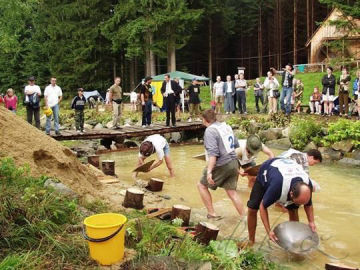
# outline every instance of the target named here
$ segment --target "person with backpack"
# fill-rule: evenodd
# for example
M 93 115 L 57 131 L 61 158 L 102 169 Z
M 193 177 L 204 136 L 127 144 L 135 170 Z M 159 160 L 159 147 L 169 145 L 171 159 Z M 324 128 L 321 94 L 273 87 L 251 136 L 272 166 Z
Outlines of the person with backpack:
M 28 78 L 28 84 L 29 85 L 25 86 L 24 93 L 25 94 L 24 101 L 24 105 L 26 106 L 27 116 L 27 122 L 32 125 L 32 121 L 34 117 L 35 122 L 35 126 L 39 129 L 40 129 L 40 102 L 41 90 L 39 86 L 35 84 L 35 78 L 36 77 L 32 76 Z
M 83 134 L 84 130 L 84 110 L 86 102 L 86 99 L 83 94 L 84 91 L 83 88 L 78 88 L 78 94 L 72 101 L 71 108 L 75 110 L 75 123 L 76 129 L 79 134 Z

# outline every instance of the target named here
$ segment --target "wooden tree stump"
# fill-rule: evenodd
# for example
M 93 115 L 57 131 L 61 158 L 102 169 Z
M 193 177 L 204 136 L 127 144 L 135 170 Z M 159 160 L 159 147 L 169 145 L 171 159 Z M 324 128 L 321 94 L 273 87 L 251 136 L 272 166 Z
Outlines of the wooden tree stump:
M 100 168 L 100 156 L 98 155 L 91 155 L 93 156 L 88 156 L 88 163 L 92 165 L 97 168 Z
M 172 207 L 171 220 L 172 220 L 176 218 L 181 218 L 183 221 L 182 226 L 187 226 L 189 225 L 191 210 L 191 208 L 183 205 L 175 205 Z
M 328 270 L 359 270 L 359 268 L 352 267 L 344 265 L 340 263 L 326 263 L 325 265 L 325 269 Z
M 198 222 L 200 223 L 196 226 L 195 235 L 194 239 L 198 241 L 200 243 L 206 245 L 208 245 L 211 240 L 216 240 L 217 236 L 219 232 L 219 228 L 216 226 L 212 224 L 205 222 Z
M 163 181 L 160 179 L 155 178 L 151 178 L 149 182 L 147 187 L 145 187 L 149 190 L 154 192 L 161 191 L 163 187 L 164 181 Z
M 145 206 L 143 204 L 144 192 L 138 189 L 134 188 L 128 188 L 126 192 L 123 204 L 123 206 L 127 208 L 141 209 Z
M 102 163 L 102 170 L 104 173 L 104 174 L 108 175 L 115 176 L 115 161 L 113 160 L 103 160 Z

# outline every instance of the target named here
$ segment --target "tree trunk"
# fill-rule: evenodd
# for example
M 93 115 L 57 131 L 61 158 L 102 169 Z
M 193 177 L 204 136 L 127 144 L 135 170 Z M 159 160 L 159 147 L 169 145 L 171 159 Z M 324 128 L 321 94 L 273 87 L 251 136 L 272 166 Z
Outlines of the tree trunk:
M 102 163 L 102 170 L 104 174 L 114 176 L 115 174 L 115 161 L 113 160 L 103 160 Z
M 294 0 L 294 8 L 293 19 L 294 17 L 293 26 L 293 63 L 294 65 L 297 64 L 297 0 Z
M 259 8 L 259 12 L 258 17 L 259 15 L 258 30 L 258 76 L 261 77 L 262 75 L 262 54 L 263 56 L 262 47 L 263 47 L 262 44 L 262 8 L 260 4 Z
M 117 69 L 117 67 L 115 58 L 113 58 L 113 77 L 114 79 L 117 75 L 116 67 Z
M 164 181 L 161 180 L 156 178 L 151 178 L 149 182 L 147 187 L 145 187 L 149 190 L 154 192 L 161 191 L 163 187 Z
M 310 1 L 312 0 L 306 0 L 306 6 L 307 22 L 307 42 L 310 39 L 311 35 L 311 20 L 310 5 Z M 311 49 L 310 51 L 311 46 L 310 45 L 307 49 L 307 61 L 309 64 L 310 60 L 310 55 Z
M 130 84 L 130 88 L 132 91 L 135 87 L 135 80 L 134 76 L 135 78 L 134 69 L 134 59 L 132 59 L 134 58 L 130 59 L 129 64 L 129 76 Z
M 203 244 L 208 245 L 211 240 L 216 240 L 217 236 L 219 232 L 219 228 L 216 226 L 212 224 L 205 222 L 199 222 L 199 223 L 196 227 L 195 235 L 194 240 L 196 240 L 200 243 Z
M 128 188 L 126 192 L 123 204 L 124 207 L 128 208 L 141 209 L 144 207 L 143 202 L 144 192 L 135 188 Z
M 149 60 L 150 76 L 155 76 L 156 74 L 155 56 L 153 50 L 152 51 L 153 41 L 153 32 L 149 33 Z
M 168 72 L 176 71 L 176 53 L 175 44 L 175 40 L 171 39 L 168 42 L 167 52 L 168 56 L 167 62 L 168 64 Z
M 208 40 L 209 44 L 208 59 L 208 76 L 210 79 L 211 82 L 213 77 L 212 72 L 213 67 L 212 58 L 212 20 L 210 17 L 208 22 L 209 34 Z
M 279 30 L 278 34 L 279 50 L 279 65 L 278 70 L 280 70 L 282 66 L 282 16 L 281 12 L 282 12 L 281 4 L 281 0 L 278 0 L 278 22 Z
M 325 265 L 325 269 L 328 270 L 358 270 L 358 268 L 353 267 L 344 265 L 339 263 L 340 264 L 336 263 L 337 264 L 333 263 L 326 263 Z
M 151 72 L 150 55 L 150 37 L 149 39 L 150 33 L 148 32 L 145 39 L 146 40 L 145 51 L 145 74 L 146 76 L 150 76 Z
M 88 156 L 88 163 L 92 165 L 97 168 L 101 167 L 100 166 L 100 156 L 98 155 L 90 155 L 92 156 Z
M 189 225 L 191 210 L 191 208 L 183 205 L 174 205 L 172 208 L 171 220 L 175 219 L 176 218 L 181 218 L 183 221 L 182 226 L 187 226 Z

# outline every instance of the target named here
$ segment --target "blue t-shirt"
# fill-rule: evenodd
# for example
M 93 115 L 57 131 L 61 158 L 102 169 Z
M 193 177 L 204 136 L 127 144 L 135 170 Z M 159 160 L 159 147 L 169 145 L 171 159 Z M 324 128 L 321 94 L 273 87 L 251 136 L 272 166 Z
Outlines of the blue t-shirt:
M 273 204 L 280 199 L 282 192 L 283 181 L 283 177 L 278 168 L 271 166 L 271 163 L 277 159 L 277 158 L 267 160 L 263 163 L 260 169 L 257 177 L 257 181 L 264 187 L 265 191 L 263 198 L 263 204 L 265 208 L 266 208 Z M 290 190 L 299 181 L 303 182 L 302 178 L 298 177 L 294 177 L 291 181 Z M 312 205 L 312 201 L 311 198 L 307 205 L 308 206 Z M 309 185 L 312 190 L 312 184 L 309 180 Z M 290 201 L 290 194 L 288 194 L 288 201 Z M 266 171 L 266 174 L 263 173 Z

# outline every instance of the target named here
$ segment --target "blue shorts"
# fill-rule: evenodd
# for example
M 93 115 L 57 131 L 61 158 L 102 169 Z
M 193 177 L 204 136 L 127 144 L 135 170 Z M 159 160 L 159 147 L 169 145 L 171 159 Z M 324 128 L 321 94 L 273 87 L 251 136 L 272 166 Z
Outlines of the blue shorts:
M 170 154 L 170 148 L 168 143 L 166 143 L 166 144 L 163 150 L 164 150 L 164 154 L 165 156 L 169 156 Z

